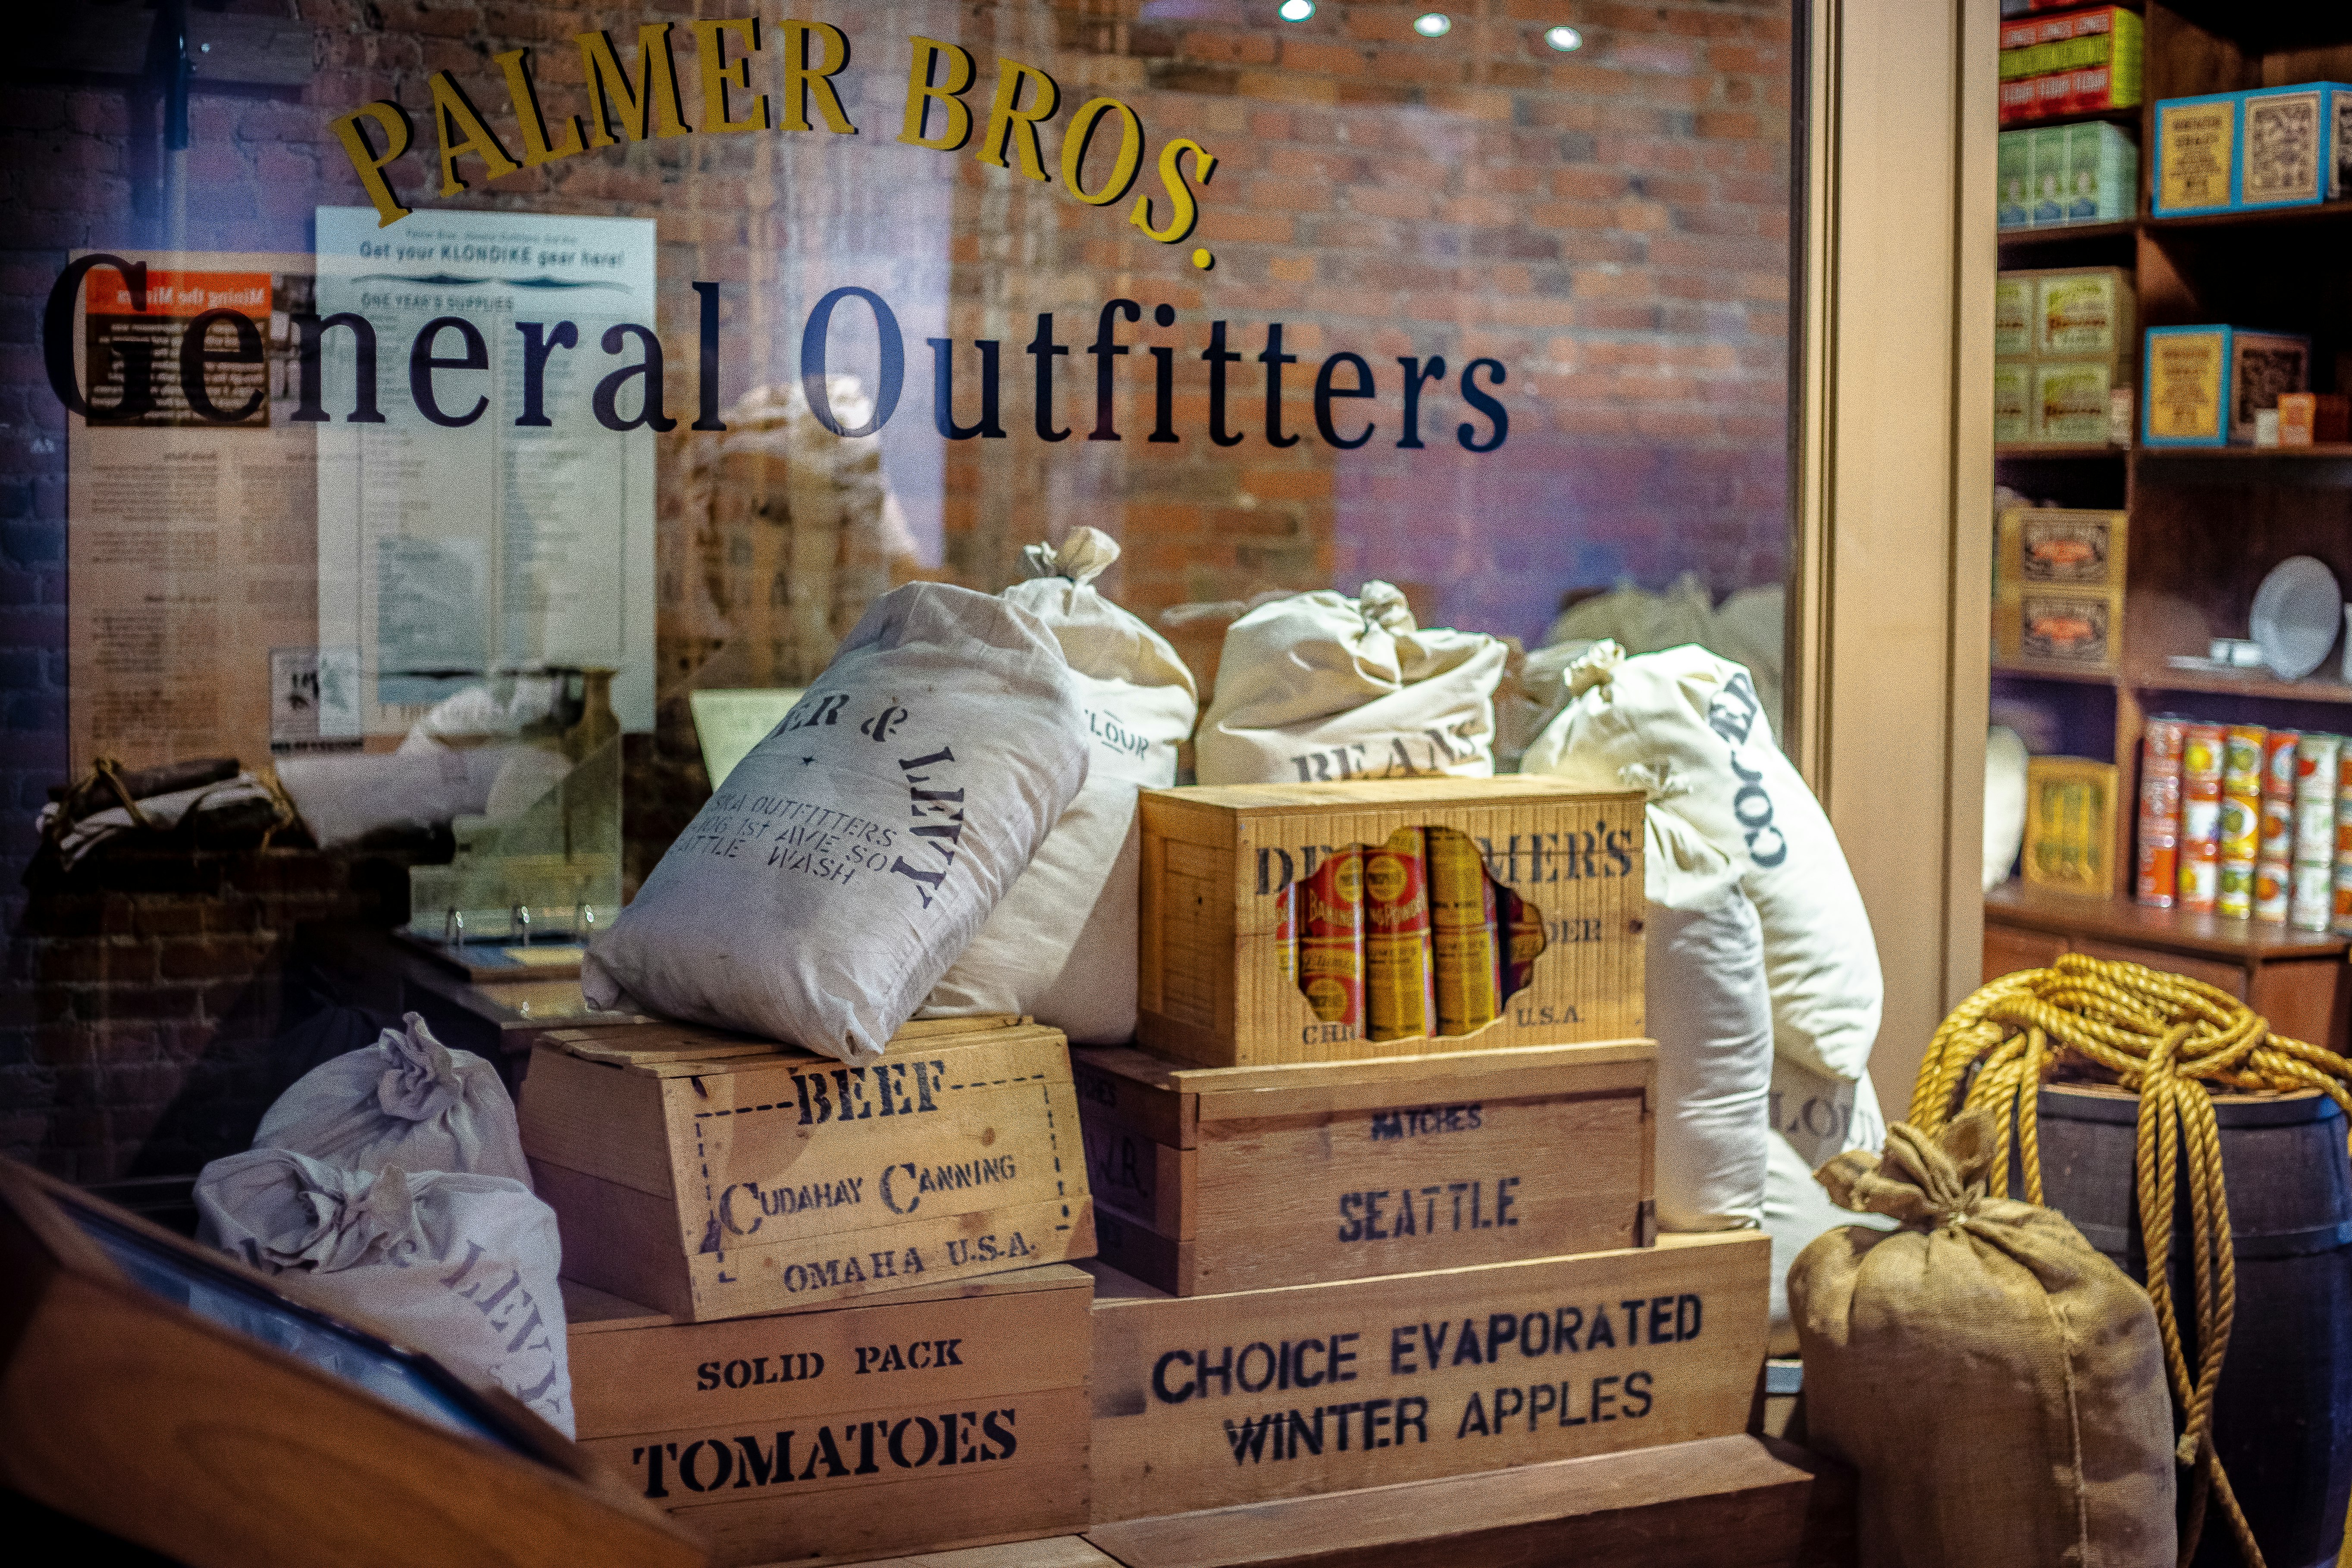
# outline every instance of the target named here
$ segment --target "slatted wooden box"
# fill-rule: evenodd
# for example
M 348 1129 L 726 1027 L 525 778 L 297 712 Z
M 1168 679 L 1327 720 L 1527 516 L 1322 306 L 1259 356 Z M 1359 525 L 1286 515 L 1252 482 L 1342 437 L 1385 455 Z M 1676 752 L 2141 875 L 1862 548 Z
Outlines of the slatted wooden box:
M 1289 1498 L 1739 1434 L 1745 1429 L 1766 1349 L 1769 1238 L 1758 1231 L 1664 1237 L 1657 1247 L 1235 1294 L 1176 1299 L 1095 1262 L 1092 1483 L 1097 1522 Z
M 1129 1048 L 1075 1049 L 1073 1062 L 1101 1260 L 1176 1296 L 1215 1293 L 1635 1247 L 1652 1239 L 1655 1047 L 1644 1039 L 1334 1063 L 1225 1068 L 1191 1068 Z
M 567 1279 L 569 1348 L 580 1444 L 633 1489 L 709 1545 L 713 1564 L 833 1563 L 1062 1533 L 1087 1524 L 1091 1279 L 1077 1268 L 1054 1265 L 799 1312 L 691 1324 Z
M 539 1194 L 557 1210 L 568 1277 L 685 1320 L 701 1321 L 784 1310 L 1091 1256 L 1095 1240 L 1066 1039 L 1060 1032 L 1006 1017 L 911 1023 L 892 1039 L 881 1064 L 857 1069 L 795 1049 L 673 1023 L 548 1032 L 537 1043 L 517 1110 Z
M 1593 794 L 1536 776 L 1178 788 L 1143 792 L 1139 1043 L 1206 1067 L 1351 1059 L 1639 1037 L 1643 1032 L 1643 799 L 1636 794 Z M 1537 907 L 1547 941 L 1527 987 L 1510 997 L 1497 1020 L 1468 1035 L 1374 1040 L 1360 1025 L 1325 1020 L 1299 989 L 1286 938 L 1289 889 L 1339 847 L 1384 845 L 1399 828 L 1449 826 L 1476 842 L 1493 881 Z

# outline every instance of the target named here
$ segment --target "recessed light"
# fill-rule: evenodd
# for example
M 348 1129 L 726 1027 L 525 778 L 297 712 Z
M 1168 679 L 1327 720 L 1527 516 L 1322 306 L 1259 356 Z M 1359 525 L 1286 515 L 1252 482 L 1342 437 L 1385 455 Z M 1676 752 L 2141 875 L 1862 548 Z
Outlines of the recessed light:
M 1444 13 L 1432 12 L 1418 16 L 1412 24 L 1414 31 L 1423 37 L 1433 38 L 1443 37 L 1451 31 L 1453 25 L 1452 19 Z
M 1543 34 L 1544 41 L 1552 50 L 1566 53 L 1579 49 L 1584 41 L 1581 33 L 1575 27 L 1562 25 L 1550 27 Z
M 1312 18 L 1316 12 L 1315 0 L 1284 0 L 1278 8 L 1278 16 L 1286 22 L 1300 23 Z

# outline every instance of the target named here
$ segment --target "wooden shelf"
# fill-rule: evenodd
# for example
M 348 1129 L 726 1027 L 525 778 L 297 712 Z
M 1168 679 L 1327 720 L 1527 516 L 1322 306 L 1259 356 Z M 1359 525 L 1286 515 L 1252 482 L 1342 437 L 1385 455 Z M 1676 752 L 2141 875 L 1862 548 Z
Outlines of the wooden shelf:
M 2139 690 L 2207 693 L 2352 705 L 2352 685 L 2341 681 L 2307 679 L 2297 681 L 2284 680 L 2265 671 L 2249 671 L 2245 674 L 2165 669 L 2137 672 L 2123 683 Z
M 2134 448 L 2144 458 L 2165 460 L 2230 460 L 2338 461 L 2352 459 L 2352 443 L 2328 443 L 2302 447 L 2269 447 L 2236 446 L 2204 447 L 2141 447 Z
M 2121 458 L 2128 456 L 2133 448 L 2110 445 L 2088 445 L 2070 446 L 2025 443 L 2001 443 L 1995 446 L 1996 461 Z
M 2079 670 L 2058 668 L 2004 665 L 1997 662 L 1990 665 L 1990 674 L 1996 678 L 2007 677 L 2109 687 L 2119 685 L 2119 679 L 2115 673 Z
M 2003 132 L 2041 129 L 2071 124 L 2102 121 L 2137 129 L 2142 123 L 2144 105 L 2137 105 L 2086 112 L 2076 111 L 2000 122 L 1998 128 Z
M 2126 896 L 2105 900 L 2046 891 L 2012 880 L 1984 895 L 1988 918 L 2007 926 L 2067 936 L 2086 936 L 2128 946 L 2186 952 L 2234 963 L 2281 959 L 2343 957 L 2352 946 L 2352 937 L 2249 921 L 2224 920 L 2213 914 L 2147 907 Z
M 2111 221 L 2005 228 L 1998 231 L 1999 245 L 2003 248 L 2080 242 L 2089 240 L 2129 238 L 2137 233 L 2138 224 L 2135 218 Z

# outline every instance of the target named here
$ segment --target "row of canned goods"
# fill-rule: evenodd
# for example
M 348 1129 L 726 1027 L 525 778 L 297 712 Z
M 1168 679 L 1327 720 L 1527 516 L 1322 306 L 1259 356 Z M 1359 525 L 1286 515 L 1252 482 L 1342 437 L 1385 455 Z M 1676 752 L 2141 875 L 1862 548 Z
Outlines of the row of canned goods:
M 1321 1022 L 1351 1026 L 1373 1041 L 1467 1035 L 1497 1020 L 1510 997 L 1527 986 L 1547 938 L 1539 908 L 1492 879 L 1475 840 L 1454 828 L 1401 828 L 1379 847 L 1353 846 L 1333 852 L 1289 889 L 1276 920 L 1284 969 Z
M 2341 735 L 2247 725 L 2224 725 L 2161 715 L 2149 721 L 2144 740 L 2138 808 L 2137 898 L 2141 903 L 2317 930 L 2352 931 L 2352 745 Z

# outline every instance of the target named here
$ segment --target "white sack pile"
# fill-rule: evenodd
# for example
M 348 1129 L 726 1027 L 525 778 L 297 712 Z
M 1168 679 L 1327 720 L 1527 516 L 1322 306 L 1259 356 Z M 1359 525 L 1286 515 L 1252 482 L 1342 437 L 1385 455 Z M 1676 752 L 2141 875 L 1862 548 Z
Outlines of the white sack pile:
M 1752 682 L 1744 668 L 1694 646 L 1630 658 L 1606 640 L 1568 668 L 1569 704 L 1528 749 L 1523 770 L 1561 776 L 1595 790 L 1643 789 L 1654 809 L 1678 816 L 1729 858 L 1759 920 L 1777 1058 L 1764 1225 L 1774 1237 L 1773 1314 L 1776 1326 L 1786 1324 L 1785 1269 L 1797 1252 L 1831 1224 L 1868 1222 L 1828 1206 L 1810 1173 L 1815 1165 L 1847 1148 L 1876 1149 L 1884 1136 L 1866 1068 L 1879 1024 L 1884 988 L 1867 915 L 1826 815 L 1774 742 Z M 1677 1047 L 1654 1023 L 1663 1056 Z
M 1036 543 L 1024 552 L 1030 580 L 1006 590 L 1002 598 L 1045 624 L 1066 658 L 1081 707 L 1090 760 L 1086 782 L 980 932 L 929 996 L 927 1017 L 1021 1013 L 1065 1031 L 1075 1044 L 1124 1044 L 1136 1029 L 1140 845 L 1138 792 L 1175 783 L 1179 746 L 1191 735 L 1199 707 L 1192 677 L 1165 638 L 1090 586 L 1120 553 L 1117 542 L 1095 529 L 1080 527 L 1058 547 Z
M 555 1213 L 532 1194 L 511 1100 L 488 1061 L 440 1045 L 416 1013 L 370 1046 L 324 1062 L 288 1089 L 266 1113 L 251 1151 L 207 1163 L 194 1185 L 200 1239 L 281 1280 L 295 1298 L 374 1329 L 463 1373 L 498 1383 L 568 1436 L 573 1432 L 563 1309 L 557 1285 L 561 1257 Z
M 1195 745 L 1199 784 L 1296 783 L 1434 775 L 1485 777 L 1493 774 L 1494 698 L 1508 650 L 1498 637 L 1440 628 L 1419 629 L 1401 591 L 1374 580 L 1355 599 L 1329 590 L 1293 595 L 1264 604 L 1233 623 L 1224 637 L 1214 692 Z
M 1017 605 L 943 584 L 916 583 L 877 599 L 788 717 L 739 763 L 583 961 L 583 987 L 593 1006 L 649 1011 L 761 1035 L 860 1065 L 872 1063 L 970 945 L 1081 788 L 1090 765 L 1082 694 L 1052 630 Z

